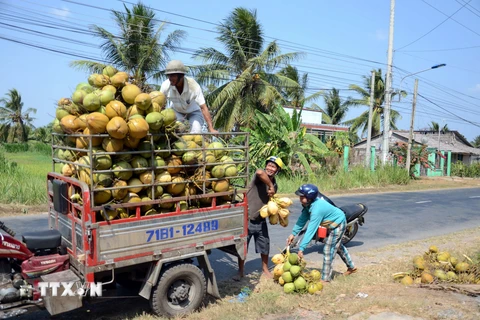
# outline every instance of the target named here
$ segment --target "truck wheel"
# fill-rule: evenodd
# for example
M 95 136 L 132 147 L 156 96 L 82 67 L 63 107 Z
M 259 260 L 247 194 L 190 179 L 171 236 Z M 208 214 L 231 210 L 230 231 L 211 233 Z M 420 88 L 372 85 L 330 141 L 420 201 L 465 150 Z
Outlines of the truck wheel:
M 189 313 L 199 308 L 206 294 L 206 280 L 202 271 L 196 266 L 192 264 L 184 263 L 172 267 L 166 270 L 153 290 L 153 294 L 151 295 L 150 302 L 153 312 L 158 315 L 172 317 Z
M 354 223 L 353 225 L 347 227 L 343 237 L 342 238 L 342 244 L 345 245 L 351 241 L 354 237 L 358 231 L 359 225 L 358 227 L 358 223 Z

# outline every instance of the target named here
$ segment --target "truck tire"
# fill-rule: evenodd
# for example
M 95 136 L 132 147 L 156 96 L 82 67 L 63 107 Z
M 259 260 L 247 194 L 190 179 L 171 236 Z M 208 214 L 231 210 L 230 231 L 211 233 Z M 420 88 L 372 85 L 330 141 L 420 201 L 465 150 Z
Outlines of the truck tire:
M 164 272 L 154 289 L 150 299 L 151 308 L 156 315 L 171 317 L 187 314 L 194 311 L 200 307 L 206 294 L 206 280 L 202 271 L 196 265 L 186 263 L 175 265 Z

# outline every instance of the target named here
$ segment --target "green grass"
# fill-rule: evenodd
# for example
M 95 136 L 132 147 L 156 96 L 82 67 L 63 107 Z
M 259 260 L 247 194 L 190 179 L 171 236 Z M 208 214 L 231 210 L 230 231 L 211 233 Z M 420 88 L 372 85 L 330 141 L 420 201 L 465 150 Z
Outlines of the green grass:
M 0 203 L 7 204 L 13 204 L 34 205 L 45 204 L 47 200 L 46 189 L 46 178 L 47 174 L 52 168 L 51 156 L 46 156 L 44 152 L 32 152 L 8 153 L 0 154 L 0 165 Z M 11 164 L 16 163 L 16 166 Z
M 411 180 L 405 170 L 399 167 L 386 166 L 377 168 L 373 173 L 370 170 L 363 167 L 352 167 L 347 173 L 341 168 L 331 176 L 326 173 L 321 171 L 309 176 L 294 175 L 292 176 L 280 176 L 276 179 L 279 186 L 278 192 L 284 194 L 294 193 L 301 184 L 308 183 L 317 185 L 322 192 L 326 191 L 345 190 L 363 188 L 380 187 L 390 185 L 404 185 L 410 183 Z

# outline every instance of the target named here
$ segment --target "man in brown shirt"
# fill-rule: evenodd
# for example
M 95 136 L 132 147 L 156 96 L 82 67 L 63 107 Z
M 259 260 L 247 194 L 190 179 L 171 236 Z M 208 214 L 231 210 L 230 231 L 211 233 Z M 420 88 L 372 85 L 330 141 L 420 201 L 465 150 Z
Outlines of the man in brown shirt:
M 247 243 L 247 250 L 252 236 L 255 242 L 255 247 L 256 253 L 260 253 L 262 264 L 262 270 L 263 274 L 270 278 L 273 277 L 268 268 L 268 261 L 270 245 L 267 223 L 266 219 L 261 217 L 259 211 L 277 191 L 277 186 L 275 176 L 284 166 L 283 162 L 279 157 L 271 156 L 266 161 L 266 166 L 264 170 L 258 168 L 250 183 L 247 193 L 249 219 Z M 244 267 L 245 261 L 239 258 L 238 260 L 239 266 L 239 271 L 238 275 L 232 279 L 239 281 L 244 275 Z

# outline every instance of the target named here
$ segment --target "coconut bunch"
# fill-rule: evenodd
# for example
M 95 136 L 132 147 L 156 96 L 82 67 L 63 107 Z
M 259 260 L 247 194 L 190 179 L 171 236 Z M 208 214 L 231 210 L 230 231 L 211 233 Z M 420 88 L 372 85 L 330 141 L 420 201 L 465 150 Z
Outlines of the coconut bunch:
M 166 101 L 165 95 L 158 91 L 151 91 L 145 92 L 134 83 L 129 82 L 130 78 L 128 74 L 117 70 L 109 65 L 103 69 L 103 74 L 93 74 L 88 77 L 88 82 L 79 83 L 76 87 L 70 98 L 62 98 L 58 101 L 53 128 L 55 133 L 75 134 L 66 139 L 65 143 L 80 149 L 87 149 L 91 144 L 95 147 L 104 144 L 113 152 L 122 150 L 124 146 L 133 148 L 149 133 L 161 133 L 169 130 L 176 125 L 176 119 L 174 111 L 170 109 L 165 109 Z M 108 139 L 97 137 L 93 138 L 80 136 L 100 135 L 101 134 L 108 134 Z
M 270 198 L 267 204 L 263 206 L 260 210 L 260 216 L 263 218 L 268 218 L 271 225 L 279 224 L 284 227 L 288 227 L 288 217 L 290 213 L 288 207 L 293 203 L 291 199 L 287 197 L 279 197 L 276 195 Z
M 229 156 L 228 141 L 222 142 L 217 141 L 209 143 L 204 135 L 176 134 L 174 136 L 152 143 L 151 137 L 147 137 L 139 142 L 135 149 L 123 149 L 121 153 L 110 153 L 102 147 L 93 147 L 91 153 L 75 153 L 70 150 L 60 150 L 64 159 L 68 154 L 68 160 L 74 163 L 64 163 L 62 170 L 63 175 L 74 177 L 90 186 L 94 194 L 92 206 L 97 206 L 107 204 L 138 204 L 142 215 L 148 215 L 172 212 L 178 210 L 183 211 L 196 208 L 211 206 L 215 197 L 217 205 L 232 201 L 233 186 L 229 184 L 231 180 L 238 180 L 239 168 L 242 160 L 236 153 L 236 160 Z M 100 219 L 121 219 L 135 216 L 136 206 L 129 206 L 129 208 L 118 208 L 99 215 Z M 217 195 L 222 192 L 227 194 Z M 179 201 L 173 201 L 180 197 Z M 196 195 L 206 195 L 201 197 Z
M 465 255 L 460 259 L 451 255 L 448 251 L 439 251 L 437 246 L 433 245 L 422 255 L 413 257 L 413 269 L 409 272 L 400 272 L 393 274 L 393 279 L 400 282 L 405 285 L 419 284 L 444 283 L 480 284 L 480 261 L 474 262 L 472 259 Z
M 304 260 L 300 260 L 296 253 L 290 253 L 288 247 L 285 254 L 280 253 L 273 256 L 271 260 L 275 265 L 273 272 L 274 281 L 279 283 L 284 289 L 284 293 L 307 293 L 314 294 L 323 289 L 323 285 L 320 280 L 321 278 L 321 272 L 315 269 L 309 270 L 306 267 L 306 263 Z
M 238 175 L 244 167 L 243 146 L 236 149 L 231 147 L 239 144 L 228 140 L 230 136 L 226 135 L 224 141 L 210 141 L 210 136 L 186 134 L 187 126 L 177 121 L 173 109 L 165 109 L 167 98 L 160 92 L 138 87 L 127 73 L 119 71 L 110 66 L 104 68 L 102 74 L 91 74 L 87 81 L 78 84 L 70 98 L 59 99 L 53 126 L 53 131 L 60 134 L 54 144 L 60 146 L 55 152 L 55 156 L 63 165 L 60 169 L 63 175 L 76 178 L 86 183 L 93 193 L 92 206 L 108 204 L 138 203 L 142 215 L 170 212 L 178 209 L 185 210 L 211 205 L 216 193 L 232 191 L 231 181 L 238 182 Z M 104 214 L 100 218 L 106 219 L 127 218 L 135 215 L 136 207 L 129 205 Z M 230 195 L 217 196 L 216 205 L 232 200 Z M 180 197 L 188 198 L 186 201 L 171 201 Z M 207 195 L 198 199 L 195 195 Z

